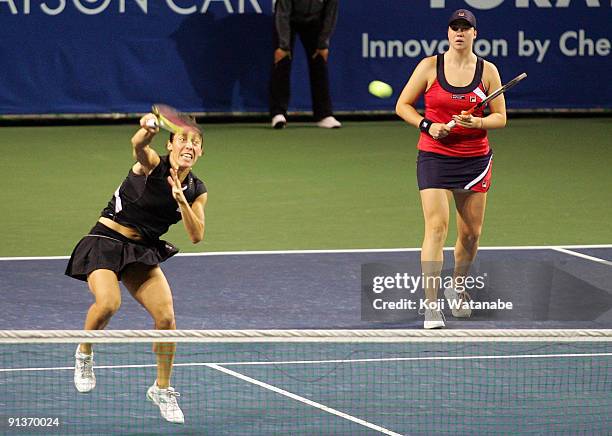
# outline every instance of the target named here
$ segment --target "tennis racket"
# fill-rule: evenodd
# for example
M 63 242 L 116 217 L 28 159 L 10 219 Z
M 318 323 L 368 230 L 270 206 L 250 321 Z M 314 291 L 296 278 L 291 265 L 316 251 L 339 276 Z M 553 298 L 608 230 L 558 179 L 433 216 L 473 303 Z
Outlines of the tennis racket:
M 163 104 L 154 104 L 152 107 L 152 113 L 157 117 L 154 119 L 148 120 L 147 125 L 150 127 L 159 127 L 170 132 L 177 134 L 183 133 L 194 134 L 202 134 L 201 130 L 195 121 L 189 116 L 181 112 L 170 106 Z
M 461 114 L 466 115 L 472 114 L 476 110 L 482 107 L 492 100 L 508 90 L 513 87 L 528 76 L 526 73 L 522 73 L 511 80 L 493 92 L 480 102 L 471 108 L 467 111 Z M 456 124 L 455 120 L 452 120 L 446 124 L 449 128 L 453 128 Z

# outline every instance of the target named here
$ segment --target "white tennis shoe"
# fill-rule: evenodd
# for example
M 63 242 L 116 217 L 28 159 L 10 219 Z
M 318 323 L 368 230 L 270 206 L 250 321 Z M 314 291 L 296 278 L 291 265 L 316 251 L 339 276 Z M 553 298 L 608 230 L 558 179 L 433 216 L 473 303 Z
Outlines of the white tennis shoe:
M 74 383 L 77 390 L 82 393 L 87 393 L 94 389 L 96 385 L 96 380 L 93 367 L 94 362 L 93 359 L 93 351 L 90 355 L 81 352 L 78 346 L 75 353 L 75 360 Z
M 151 401 L 159 407 L 162 417 L 171 423 L 182 424 L 184 423 L 184 415 L 177 402 L 177 398 L 181 395 L 171 387 L 164 389 L 158 387 L 156 381 L 147 391 L 147 399 Z
M 470 318 L 472 311 L 468 304 L 462 304 L 469 302 L 471 298 L 467 292 L 457 293 L 453 288 L 447 287 L 444 291 L 445 298 L 447 299 L 451 308 L 452 315 L 456 318 Z
M 282 114 L 276 114 L 272 119 L 272 120 L 271 124 L 274 129 L 282 129 L 286 127 L 287 121 L 284 115 Z
M 333 129 L 334 128 L 340 128 L 342 125 L 339 121 L 332 116 L 328 116 L 317 122 L 317 126 L 323 128 Z
M 432 329 L 443 328 L 445 327 L 444 316 L 441 310 L 437 309 L 425 309 L 424 314 L 425 318 L 424 323 L 424 329 Z

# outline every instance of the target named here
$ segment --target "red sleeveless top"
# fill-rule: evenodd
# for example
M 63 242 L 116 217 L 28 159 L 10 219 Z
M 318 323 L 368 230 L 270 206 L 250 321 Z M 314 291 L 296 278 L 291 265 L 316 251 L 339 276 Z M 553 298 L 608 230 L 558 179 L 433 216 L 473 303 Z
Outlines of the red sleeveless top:
M 454 87 L 447 82 L 444 73 L 444 55 L 440 53 L 437 57 L 437 70 L 436 79 L 432 85 L 424 94 L 425 104 L 425 117 L 433 122 L 442 123 L 447 123 L 452 120 L 452 116 L 469 109 L 486 97 L 486 90 L 482 82 L 482 77 L 484 62 L 482 58 L 477 58 L 476 70 L 472 82 L 464 87 Z M 421 150 L 449 156 L 466 157 L 483 156 L 489 152 L 489 144 L 486 130 L 465 128 L 457 125 L 451 131 L 447 137 L 438 140 L 434 139 L 427 133 L 421 132 L 417 147 Z M 473 116 L 482 117 L 484 113 L 483 107 L 474 112 Z

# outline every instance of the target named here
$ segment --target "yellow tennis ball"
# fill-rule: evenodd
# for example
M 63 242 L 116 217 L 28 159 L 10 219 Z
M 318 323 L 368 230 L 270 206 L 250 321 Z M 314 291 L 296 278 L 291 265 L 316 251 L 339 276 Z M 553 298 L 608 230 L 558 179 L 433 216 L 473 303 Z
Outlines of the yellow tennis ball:
M 388 84 L 381 81 L 375 80 L 369 83 L 368 89 L 371 94 L 379 98 L 388 98 L 392 95 L 393 91 L 392 87 Z

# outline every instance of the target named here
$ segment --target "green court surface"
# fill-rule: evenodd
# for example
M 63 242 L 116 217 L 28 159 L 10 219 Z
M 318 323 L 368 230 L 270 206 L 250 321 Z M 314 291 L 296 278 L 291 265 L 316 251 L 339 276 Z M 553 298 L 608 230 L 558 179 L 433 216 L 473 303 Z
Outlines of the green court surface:
M 366 122 L 346 122 L 341 130 L 323 130 L 306 123 L 290 123 L 287 129 L 275 132 L 267 124 L 205 124 L 205 154 L 194 170 L 208 185 L 207 234 L 204 243 L 191 245 L 179 223 L 165 236 L 186 252 L 214 251 L 418 247 L 422 237 L 422 218 L 415 174 L 417 130 L 399 121 Z M 507 129 L 489 132 L 494 153 L 493 180 L 481 244 L 490 246 L 523 245 L 592 244 L 612 242 L 610 228 L 612 175 L 611 118 L 569 119 L 510 119 Z M 0 167 L 3 176 L 0 256 L 68 255 L 78 239 L 90 229 L 132 164 L 130 137 L 136 129 L 136 125 L 31 127 L 3 127 L 0 131 L 1 156 Z M 157 151 L 163 151 L 166 135 L 161 133 L 155 142 Z M 454 236 L 451 225 L 450 246 Z

